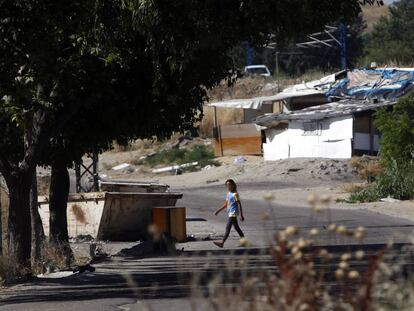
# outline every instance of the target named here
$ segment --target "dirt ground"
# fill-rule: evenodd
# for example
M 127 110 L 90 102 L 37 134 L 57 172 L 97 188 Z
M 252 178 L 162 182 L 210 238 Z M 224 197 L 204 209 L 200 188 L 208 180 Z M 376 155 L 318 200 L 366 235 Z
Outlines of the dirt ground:
M 108 178 L 127 179 L 146 181 L 154 181 L 170 185 L 172 189 L 179 190 L 221 185 L 229 178 L 233 178 L 241 187 L 242 191 L 241 196 L 249 198 L 261 199 L 266 195 L 272 194 L 276 203 L 288 206 L 307 206 L 307 197 L 312 193 L 319 195 L 328 195 L 332 198 L 331 203 L 332 208 L 352 210 L 368 210 L 386 215 L 414 221 L 414 201 L 408 201 L 382 202 L 354 204 L 335 202 L 339 199 L 348 198 L 350 185 L 363 182 L 347 160 L 317 159 L 292 159 L 269 162 L 265 162 L 261 156 L 247 156 L 239 163 L 235 162 L 236 157 L 224 157 L 217 160 L 222 164 L 217 167 L 206 167 L 197 172 L 185 173 L 181 175 L 165 174 L 159 175 L 143 172 L 139 169 L 133 172 L 115 172 L 107 169 L 103 172 Z M 101 161 L 112 162 L 115 158 L 118 163 L 129 160 L 132 156 L 138 156 L 137 151 L 120 153 L 107 153 L 101 156 Z M 260 183 L 267 183 L 272 182 L 276 185 L 274 189 L 261 189 Z

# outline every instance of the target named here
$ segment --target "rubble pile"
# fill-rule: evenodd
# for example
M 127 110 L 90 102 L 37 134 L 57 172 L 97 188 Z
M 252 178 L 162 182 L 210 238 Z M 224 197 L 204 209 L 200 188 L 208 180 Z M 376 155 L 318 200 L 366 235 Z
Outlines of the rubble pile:
M 306 161 L 302 160 L 297 161 L 291 160 L 289 161 L 283 160 L 278 163 L 285 162 L 287 163 L 285 170 L 280 174 L 285 175 L 291 175 L 293 176 L 300 173 L 302 175 L 307 173 L 313 178 L 341 178 L 345 179 L 349 177 L 354 178 L 358 174 L 356 169 L 350 165 L 349 160 L 324 159 L 324 160 L 310 159 Z

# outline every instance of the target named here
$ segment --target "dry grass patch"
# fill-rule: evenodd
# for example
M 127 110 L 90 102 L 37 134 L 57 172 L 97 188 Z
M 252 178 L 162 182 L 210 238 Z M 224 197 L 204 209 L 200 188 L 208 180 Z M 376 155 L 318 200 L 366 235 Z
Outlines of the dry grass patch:
M 363 190 L 364 189 L 368 187 L 368 184 L 364 183 L 347 183 L 342 186 L 343 191 L 347 192 L 348 193 L 352 193 Z
M 384 5 L 386 6 L 364 6 L 362 7 L 363 17 L 365 21 L 367 24 L 367 28 L 365 29 L 365 33 L 368 33 L 372 31 L 375 25 L 380 19 L 383 16 L 388 16 L 389 14 L 389 10 L 388 6 Z
M 219 125 L 225 125 L 238 124 L 243 123 L 244 119 L 243 110 L 239 109 L 217 108 L 216 113 L 217 111 L 217 121 Z M 199 125 L 199 132 L 202 137 L 212 137 L 214 124 L 214 108 L 206 106 L 204 108 L 204 115 L 202 120 Z
M 19 275 L 24 275 L 25 273 L 16 265 L 16 261 L 9 257 L 5 256 L 0 256 L 0 285 L 2 285 L 13 282 Z
M 369 183 L 373 182 L 383 171 L 383 168 L 380 162 L 378 157 L 368 156 L 363 156 L 361 157 L 355 157 L 351 159 L 349 163 L 352 168 L 356 169 L 359 177 L 365 180 Z

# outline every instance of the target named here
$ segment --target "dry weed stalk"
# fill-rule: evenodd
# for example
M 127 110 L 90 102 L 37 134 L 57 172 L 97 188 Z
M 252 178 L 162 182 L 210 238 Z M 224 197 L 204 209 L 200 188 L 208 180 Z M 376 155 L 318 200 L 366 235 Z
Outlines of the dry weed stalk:
M 360 178 L 364 179 L 365 180 L 369 183 L 373 182 L 377 176 L 378 176 L 382 173 L 383 169 L 382 165 L 377 157 L 367 156 L 364 156 L 360 157 L 355 157 L 350 160 L 350 166 L 354 168 L 357 172 Z
M 371 253 L 365 253 L 362 249 L 354 251 L 347 250 L 339 255 L 324 248 L 315 246 L 315 241 L 321 233 L 315 226 L 306 233 L 301 233 L 297 227 L 290 226 L 274 234 L 274 243 L 270 251 L 275 271 L 263 272 L 254 272 L 244 276 L 239 285 L 235 286 L 220 285 L 225 283 L 225 272 L 217 275 L 209 284 L 209 310 L 264 310 L 300 311 L 327 310 L 359 310 L 363 311 L 378 310 L 378 301 L 376 292 L 380 273 L 380 268 L 383 263 L 386 249 Z M 326 212 L 329 223 L 326 230 L 329 235 L 351 238 L 361 243 L 367 234 L 364 226 L 351 229 L 332 223 L 329 205 L 331 198 L 327 196 L 319 196 L 311 195 L 308 200 L 313 212 L 317 214 Z M 275 217 L 274 213 L 271 208 L 266 219 Z M 264 199 L 270 203 L 273 199 L 273 196 L 267 195 Z M 366 268 L 361 267 L 367 262 Z

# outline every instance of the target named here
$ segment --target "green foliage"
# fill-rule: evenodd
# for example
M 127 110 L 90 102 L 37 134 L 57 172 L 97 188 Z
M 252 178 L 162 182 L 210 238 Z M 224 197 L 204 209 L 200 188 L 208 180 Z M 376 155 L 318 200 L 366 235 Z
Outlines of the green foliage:
M 402 162 L 398 162 L 392 159 L 374 184 L 364 189 L 353 192 L 347 201 L 354 203 L 359 202 L 372 202 L 377 201 L 381 198 L 390 197 L 401 200 L 414 199 L 414 161 Z
M 370 187 L 359 190 L 356 191 L 352 193 L 346 201 L 346 202 L 351 203 L 369 202 L 373 202 L 378 201 L 381 197 L 376 190 L 375 186 L 370 186 Z
M 30 0 L 14 1 L 0 1 L 0 77 L 0 171 L 6 180 L 12 196 L 20 199 L 10 203 L 10 238 L 16 245 L 11 250 L 20 264 L 27 265 L 30 254 L 30 225 L 29 198 L 31 178 L 37 164 L 52 164 L 59 160 L 69 164 L 88 151 L 101 151 L 107 149 L 114 140 L 123 142 L 140 137 L 167 137 L 174 131 L 182 131 L 192 126 L 201 114 L 202 106 L 207 99 L 207 91 L 224 79 L 231 81 L 235 76 L 233 60 L 228 54 L 229 50 L 245 41 L 261 47 L 272 34 L 277 41 L 301 32 L 318 29 L 341 16 L 352 17 L 361 13 L 359 1 L 305 0 L 214 0 L 210 1 L 182 0 L 173 1 L 109 0 L 62 1 L 58 0 Z
M 373 185 L 365 189 L 357 191 L 351 194 L 349 201 L 354 202 L 371 202 L 389 196 L 396 199 L 414 199 L 414 161 L 413 157 L 414 153 L 414 93 L 410 93 L 404 97 L 400 98 L 398 102 L 392 109 L 381 109 L 375 115 L 375 125 L 381 133 L 381 138 L 380 142 L 381 148 L 381 159 L 384 169 Z
M 154 167 L 158 165 L 176 165 L 194 162 L 198 162 L 199 166 L 203 167 L 207 165 L 219 165 L 218 161 L 214 161 L 214 152 L 212 148 L 201 145 L 196 145 L 191 149 L 183 149 L 175 148 L 168 150 L 164 150 L 159 152 L 152 156 L 147 157 L 143 160 L 138 161 L 134 164 L 141 165 L 145 165 L 150 167 Z
M 414 198 L 414 161 L 402 162 L 397 162 L 396 160 L 392 160 L 388 165 L 384 171 L 380 176 L 376 184 L 376 188 L 378 193 L 381 197 L 387 197 L 389 196 L 394 198 L 403 200 L 410 199 Z
M 366 49 L 366 54 L 365 58 L 367 63 L 374 61 L 381 64 L 385 64 L 392 62 L 399 64 L 412 64 L 414 52 L 414 0 L 399 0 L 389 7 L 389 16 L 380 18 L 380 20 L 375 26 L 372 32 L 367 39 L 368 43 Z
M 398 103 L 394 106 L 392 110 L 382 109 L 375 114 L 375 125 L 381 133 L 381 141 L 380 139 L 382 161 L 387 165 L 391 164 L 395 159 L 398 163 L 412 160 L 414 151 L 414 93 L 411 93 L 406 96 L 399 99 Z

